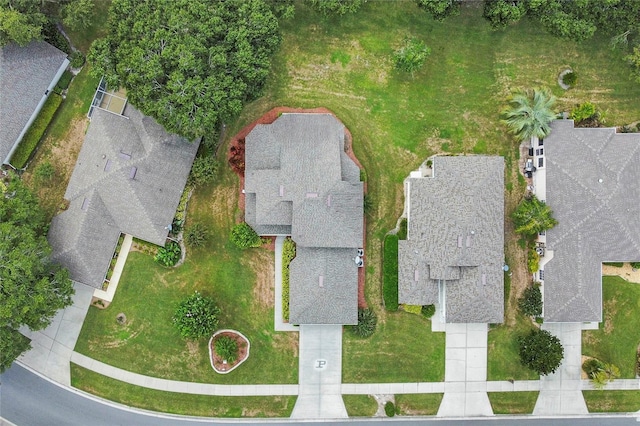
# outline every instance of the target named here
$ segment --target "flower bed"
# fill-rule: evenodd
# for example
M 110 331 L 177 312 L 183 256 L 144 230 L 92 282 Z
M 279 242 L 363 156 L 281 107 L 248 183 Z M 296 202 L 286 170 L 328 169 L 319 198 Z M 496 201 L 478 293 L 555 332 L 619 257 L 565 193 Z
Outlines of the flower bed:
M 226 329 L 224 330 L 220 330 L 213 334 L 209 342 L 209 347 L 210 359 L 212 367 L 217 373 L 226 374 L 232 371 L 244 362 L 248 358 L 250 349 L 250 344 L 247 338 L 240 332 L 233 330 Z M 232 363 L 229 363 L 221 357 L 215 352 L 215 343 L 217 339 L 224 336 L 228 337 L 236 341 L 238 350 L 237 357 Z

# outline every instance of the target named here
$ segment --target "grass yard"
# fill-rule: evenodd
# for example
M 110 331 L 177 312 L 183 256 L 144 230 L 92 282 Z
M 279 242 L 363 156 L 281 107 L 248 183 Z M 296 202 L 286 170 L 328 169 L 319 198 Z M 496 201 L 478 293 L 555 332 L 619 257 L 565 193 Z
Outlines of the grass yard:
M 488 395 L 494 414 L 530 414 L 533 412 L 539 392 L 535 391 L 529 392 L 489 392 Z
M 196 416 L 217 417 L 289 417 L 296 402 L 296 396 L 280 396 L 264 397 L 260 396 L 232 397 L 197 395 L 159 391 L 136 386 L 103 376 L 71 363 L 71 383 L 73 387 L 103 398 L 126 405 L 156 411 L 170 413 Z
M 375 415 L 378 405 L 377 401 L 370 395 L 342 395 L 344 402 L 349 417 L 371 417 Z
M 342 379 L 344 383 L 415 382 L 444 381 L 444 353 L 445 333 L 431 333 L 431 322 L 423 316 L 404 312 L 387 313 L 382 319 L 379 314 L 377 330 L 370 338 L 361 339 L 346 331 L 343 340 L 343 374 Z
M 616 391 L 597 390 L 593 391 L 583 391 L 583 395 L 589 412 L 635 412 L 640 410 L 640 391 Z
M 640 325 L 640 284 L 631 283 L 619 277 L 605 276 L 603 280 L 603 311 L 604 321 L 599 325 L 599 329 L 583 331 L 583 354 L 600 359 L 601 361 L 614 364 L 620 369 L 621 378 L 636 378 L 636 354 L 640 340 L 638 332 Z
M 488 347 L 487 380 L 537 380 L 539 375 L 522 364 L 519 357 L 519 347 L 517 341 L 518 336 L 526 334 L 534 327 L 529 318 L 518 314 L 515 326 L 510 327 L 505 325 L 491 326 L 488 335 Z
M 396 407 L 400 415 L 436 415 L 443 397 L 443 394 L 395 394 Z
M 196 191 L 189 204 L 187 221 L 203 223 L 208 227 L 210 238 L 203 248 L 188 251 L 186 262 L 178 268 L 168 269 L 153 261 L 151 256 L 136 252 L 130 254 L 114 300 L 107 309 L 90 308 L 75 350 L 111 365 L 142 374 L 169 379 L 199 382 L 234 384 L 259 383 L 298 383 L 297 333 L 275 333 L 273 321 L 273 252 L 262 249 L 239 250 L 229 240 L 229 233 L 234 221 L 238 193 L 229 180 L 236 179 L 227 168 L 220 168 L 217 183 Z M 210 365 L 206 340 L 194 342 L 182 339 L 170 320 L 179 302 L 196 290 L 214 299 L 221 310 L 219 328 L 239 329 L 251 342 L 250 358 L 240 367 L 227 375 L 216 374 Z M 121 311 L 127 316 L 128 324 L 124 326 L 117 325 L 115 318 Z

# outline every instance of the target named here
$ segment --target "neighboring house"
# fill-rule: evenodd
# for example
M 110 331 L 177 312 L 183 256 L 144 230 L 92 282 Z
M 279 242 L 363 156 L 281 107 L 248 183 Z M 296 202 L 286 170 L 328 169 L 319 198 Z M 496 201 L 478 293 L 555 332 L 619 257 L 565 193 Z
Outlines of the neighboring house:
M 358 267 L 356 261 L 358 250 L 363 244 L 363 184 L 360 180 L 360 170 L 344 151 L 345 127 L 331 114 L 282 114 L 273 124 L 256 126 L 246 137 L 245 154 L 245 183 L 246 203 L 245 220 L 261 235 L 290 235 L 297 245 L 296 258 L 290 263 L 290 324 L 357 324 Z
M 545 322 L 602 322 L 602 261 L 640 261 L 640 133 L 617 134 L 615 128 L 574 128 L 573 120 L 557 120 L 552 123 L 551 133 L 539 146 L 544 148 L 544 167 L 534 174 L 535 193 L 551 207 L 559 224 L 538 238 L 545 247 L 545 253 L 541 261 L 541 269 L 535 276 L 543 285 Z
M 8 164 L 14 151 L 36 117 L 68 65 L 67 54 L 61 51 L 45 42 L 37 41 L 22 47 L 14 43 L 10 43 L 0 49 L 0 160 L 2 164 Z
M 70 203 L 66 210 L 53 218 L 48 237 L 53 249 L 53 260 L 68 268 L 73 280 L 97 288 L 102 286 L 120 234 L 126 234 L 159 245 L 164 245 L 200 142 L 190 142 L 181 137 L 167 133 L 154 119 L 143 115 L 130 105 L 126 105 L 123 116 L 99 109 L 95 110 L 74 170 L 64 196 Z
M 406 182 L 406 210 L 408 225 L 407 239 L 399 241 L 398 283 L 400 303 L 415 305 L 439 304 L 443 322 L 449 323 L 502 323 L 504 312 L 504 164 L 503 157 L 475 156 L 443 156 L 433 158 L 431 177 L 419 172 L 413 172 Z

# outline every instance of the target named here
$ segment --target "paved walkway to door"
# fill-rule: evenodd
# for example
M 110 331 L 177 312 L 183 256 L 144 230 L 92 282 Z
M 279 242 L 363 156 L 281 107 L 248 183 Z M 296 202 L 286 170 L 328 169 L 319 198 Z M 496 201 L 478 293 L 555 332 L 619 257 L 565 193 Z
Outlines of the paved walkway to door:
M 299 380 L 298 397 L 292 413 L 291 418 L 300 419 L 321 419 L 344 418 L 348 417 L 342 397 L 341 375 L 342 371 L 342 325 L 300 325 L 299 330 Z

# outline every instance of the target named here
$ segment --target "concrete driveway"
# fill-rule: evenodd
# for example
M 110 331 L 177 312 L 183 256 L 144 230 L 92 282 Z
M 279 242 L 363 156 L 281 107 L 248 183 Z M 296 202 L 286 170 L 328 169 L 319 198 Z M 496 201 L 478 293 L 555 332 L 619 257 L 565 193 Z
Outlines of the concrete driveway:
M 291 418 L 300 419 L 332 419 L 348 417 L 341 393 L 342 351 L 342 325 L 300 325 L 299 330 L 299 393 Z

